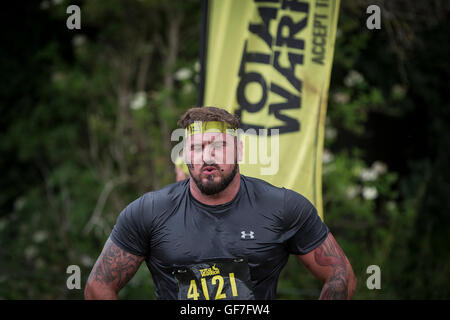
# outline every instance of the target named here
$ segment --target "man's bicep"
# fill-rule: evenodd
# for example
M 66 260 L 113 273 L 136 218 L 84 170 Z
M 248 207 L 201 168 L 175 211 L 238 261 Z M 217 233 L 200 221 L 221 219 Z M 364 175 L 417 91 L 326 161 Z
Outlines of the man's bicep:
M 326 299 L 345 299 L 353 296 L 354 287 L 356 279 L 353 272 L 352 267 L 349 261 L 341 248 L 334 238 L 332 234 L 328 233 L 327 237 L 320 245 L 310 252 L 304 255 L 297 255 L 298 259 L 320 280 L 325 283 L 325 285 L 321 293 L 321 298 Z
M 313 250 L 306 254 L 297 256 L 300 261 L 319 279 L 322 281 L 326 281 L 335 274 L 345 272 L 348 268 L 349 263 L 347 258 L 330 231 L 323 242 Z
M 134 275 L 140 266 L 145 257 L 132 254 L 118 247 L 109 237 L 99 257 L 90 274 L 88 282 L 97 284 L 111 288 L 118 293 L 125 285 Z

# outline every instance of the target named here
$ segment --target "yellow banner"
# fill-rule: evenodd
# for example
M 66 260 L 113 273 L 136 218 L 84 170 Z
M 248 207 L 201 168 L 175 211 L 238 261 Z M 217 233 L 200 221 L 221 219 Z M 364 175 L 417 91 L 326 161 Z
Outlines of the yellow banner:
M 338 15 L 339 1 L 327 0 L 208 0 L 204 51 L 203 100 L 201 105 L 221 107 L 240 117 L 241 127 L 244 131 L 244 156 L 240 166 L 241 174 L 260 178 L 274 185 L 295 190 L 310 200 L 316 207 L 322 219 L 322 152 L 327 100 Z

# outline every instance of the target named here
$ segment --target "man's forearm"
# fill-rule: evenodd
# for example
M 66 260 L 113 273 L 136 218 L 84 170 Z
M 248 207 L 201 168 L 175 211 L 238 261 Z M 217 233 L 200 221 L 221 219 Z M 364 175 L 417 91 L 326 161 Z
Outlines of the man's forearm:
M 108 239 L 89 276 L 85 289 L 85 299 L 117 299 L 118 293 L 134 275 L 144 259 L 144 257 L 136 256 L 125 251 L 118 247 L 109 239 Z
M 357 279 L 349 262 L 342 250 L 337 244 L 334 238 L 331 234 L 316 251 L 315 249 L 314 256 L 315 262 L 322 267 L 326 267 L 332 272 L 329 272 L 325 280 L 319 299 L 352 299 L 356 286 Z
M 319 300 L 341 300 L 350 299 L 353 297 L 356 285 L 356 278 L 352 279 L 345 279 L 343 275 L 335 275 L 325 282 L 320 295 Z
M 117 293 L 113 289 L 106 287 L 94 284 L 87 283 L 85 288 L 84 295 L 85 299 L 88 300 L 117 300 L 118 298 Z

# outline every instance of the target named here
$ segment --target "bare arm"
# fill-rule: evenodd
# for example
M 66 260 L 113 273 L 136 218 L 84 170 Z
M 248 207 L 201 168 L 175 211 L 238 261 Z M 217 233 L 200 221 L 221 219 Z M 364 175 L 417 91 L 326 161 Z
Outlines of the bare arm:
M 298 255 L 299 260 L 320 280 L 324 283 L 319 299 L 327 300 L 336 299 L 350 299 L 353 297 L 356 286 L 357 280 L 354 274 L 351 264 L 338 244 L 330 232 L 322 244 L 312 251 L 304 255 Z
M 104 300 L 111 299 L 117 299 L 117 294 L 134 275 L 144 259 L 144 257 L 134 255 L 127 252 L 118 247 L 108 238 L 103 249 L 90 274 L 84 290 L 85 299 L 100 299 Z

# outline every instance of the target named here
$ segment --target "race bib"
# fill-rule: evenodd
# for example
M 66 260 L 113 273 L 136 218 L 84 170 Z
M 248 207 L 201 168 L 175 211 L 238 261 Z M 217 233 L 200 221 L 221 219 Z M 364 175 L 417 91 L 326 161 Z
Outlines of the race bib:
M 250 279 L 248 263 L 243 259 L 227 259 L 207 262 L 186 266 L 177 267 L 173 272 L 178 282 L 178 300 L 217 300 L 221 299 L 234 300 L 253 300 L 254 298 Z

